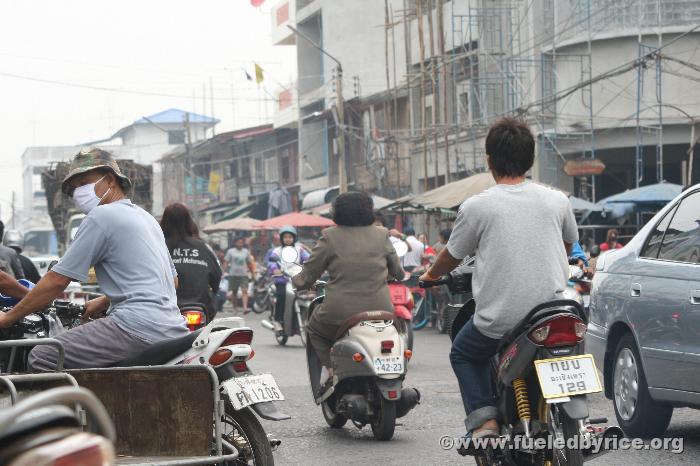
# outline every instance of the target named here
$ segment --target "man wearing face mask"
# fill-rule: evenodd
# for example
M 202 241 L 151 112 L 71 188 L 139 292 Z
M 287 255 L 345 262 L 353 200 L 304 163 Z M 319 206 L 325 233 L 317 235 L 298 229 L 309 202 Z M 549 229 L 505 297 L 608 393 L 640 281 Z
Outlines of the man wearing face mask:
M 125 197 L 132 183 L 120 170 L 110 153 L 99 149 L 89 149 L 76 155 L 62 185 L 62 191 L 72 197 L 77 207 L 87 215 L 81 224 L 73 241 L 63 257 L 15 307 L 6 313 L 0 312 L 0 327 L 7 327 L 28 314 L 45 309 L 71 282 L 87 280 L 89 267 L 94 267 L 99 284 L 105 295 L 88 302 L 83 319 L 89 321 L 56 337 L 65 347 L 65 369 L 107 366 L 137 354 L 154 343 L 186 335 L 188 330 L 177 306 L 176 287 L 177 275 L 166 246 L 161 227 L 152 216 Z M 32 371 L 46 371 L 55 369 L 58 357 L 56 348 L 38 345 L 30 353 L 28 363 Z

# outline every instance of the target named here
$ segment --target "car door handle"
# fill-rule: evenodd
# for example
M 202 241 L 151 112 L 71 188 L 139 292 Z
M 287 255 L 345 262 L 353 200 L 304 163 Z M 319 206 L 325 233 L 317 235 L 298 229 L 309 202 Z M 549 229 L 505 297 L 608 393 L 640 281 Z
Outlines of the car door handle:
M 637 283 L 632 283 L 630 289 L 630 296 L 633 297 L 640 297 L 642 289 L 641 284 Z
M 700 305 L 700 290 L 695 290 L 691 292 L 690 301 L 692 305 Z

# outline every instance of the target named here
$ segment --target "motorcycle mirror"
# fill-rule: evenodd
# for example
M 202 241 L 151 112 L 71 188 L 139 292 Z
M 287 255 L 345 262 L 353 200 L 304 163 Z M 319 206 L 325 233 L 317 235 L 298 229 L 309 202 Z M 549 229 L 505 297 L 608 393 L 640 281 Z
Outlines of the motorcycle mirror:
M 396 253 L 400 258 L 406 255 L 408 251 L 408 245 L 403 241 L 395 241 L 393 244 L 394 250 L 395 248 Z
M 297 250 L 293 247 L 289 246 L 284 246 L 281 251 L 281 258 L 283 262 L 290 263 L 295 263 L 298 258 L 298 254 Z

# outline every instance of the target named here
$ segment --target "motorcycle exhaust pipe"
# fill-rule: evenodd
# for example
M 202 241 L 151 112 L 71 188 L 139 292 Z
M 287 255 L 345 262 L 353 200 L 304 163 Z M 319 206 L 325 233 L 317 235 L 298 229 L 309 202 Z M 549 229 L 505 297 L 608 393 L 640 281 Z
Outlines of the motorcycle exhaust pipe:
M 420 403 L 421 396 L 419 391 L 415 388 L 403 388 L 401 394 L 401 398 L 397 401 L 396 416 L 398 418 L 405 416 L 406 414 L 418 404 Z
M 583 450 L 584 458 L 584 462 L 587 462 L 596 459 L 605 454 L 610 452 L 611 450 L 606 448 L 612 445 L 606 445 L 604 439 L 611 438 L 623 438 L 624 434 L 621 428 L 617 426 L 608 426 L 594 436 L 597 438 L 603 440 L 598 451 L 590 450 Z
M 270 322 L 267 320 L 263 319 L 261 322 L 261 326 L 269 330 L 274 331 L 274 325 Z

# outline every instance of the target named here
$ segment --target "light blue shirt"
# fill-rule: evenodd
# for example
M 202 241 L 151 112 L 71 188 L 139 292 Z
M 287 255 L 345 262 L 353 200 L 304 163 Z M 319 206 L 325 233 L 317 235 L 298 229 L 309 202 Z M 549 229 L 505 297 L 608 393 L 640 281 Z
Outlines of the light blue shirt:
M 188 331 L 184 319 L 179 312 L 173 278 L 177 275 L 166 245 L 161 228 L 152 216 L 126 199 L 94 208 L 81 223 L 74 240 L 63 257 L 52 270 L 76 281 L 87 281 L 89 268 L 94 267 L 98 282 L 102 291 L 110 300 L 111 305 L 107 317 L 128 333 L 151 343 L 186 335 Z

